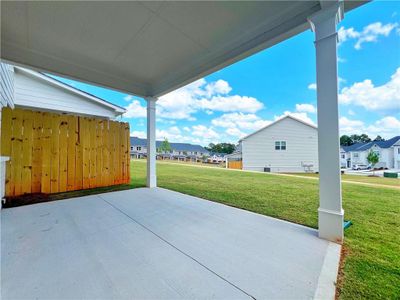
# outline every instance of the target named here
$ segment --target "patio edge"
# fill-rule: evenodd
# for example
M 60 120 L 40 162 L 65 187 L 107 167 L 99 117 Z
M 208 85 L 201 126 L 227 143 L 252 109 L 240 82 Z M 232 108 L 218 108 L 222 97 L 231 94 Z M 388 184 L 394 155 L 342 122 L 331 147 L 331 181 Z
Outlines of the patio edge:
M 337 278 L 339 267 L 341 251 L 341 245 L 336 243 L 330 242 L 328 246 L 324 260 L 318 280 L 317 287 L 313 299 L 335 299 L 336 288 Z

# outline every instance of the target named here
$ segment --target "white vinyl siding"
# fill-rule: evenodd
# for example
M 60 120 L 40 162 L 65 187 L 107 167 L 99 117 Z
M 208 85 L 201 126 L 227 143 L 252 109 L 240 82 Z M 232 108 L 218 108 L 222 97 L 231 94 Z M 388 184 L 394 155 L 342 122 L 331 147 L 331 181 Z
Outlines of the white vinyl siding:
M 245 138 L 241 143 L 243 163 L 243 169 L 248 170 L 263 171 L 265 167 L 271 168 L 271 172 L 305 172 L 305 165 L 312 165 L 312 171 L 318 171 L 318 142 L 317 129 L 295 120 L 291 118 L 285 118 L 276 123 Z M 276 142 L 279 142 L 279 148 L 282 150 L 276 150 Z M 283 152 L 282 145 L 285 150 Z
M 1 79 L 0 86 L 0 107 L 10 106 L 13 107 L 14 105 L 14 76 L 13 67 L 7 64 L 1 63 L 0 64 L 0 81 Z
M 58 112 L 65 112 L 80 115 L 99 116 L 114 119 L 116 115 L 114 110 L 79 95 L 55 86 L 50 83 L 35 77 L 16 68 L 15 71 L 15 105 L 19 107 L 35 110 Z

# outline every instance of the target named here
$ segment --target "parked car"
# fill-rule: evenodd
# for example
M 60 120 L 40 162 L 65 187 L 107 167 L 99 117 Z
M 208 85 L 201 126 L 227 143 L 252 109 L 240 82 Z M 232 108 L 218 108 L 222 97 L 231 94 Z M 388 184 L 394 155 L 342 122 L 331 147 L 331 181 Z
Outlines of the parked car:
M 370 166 L 363 164 L 357 164 L 353 165 L 352 169 L 355 170 L 366 170 L 370 169 Z

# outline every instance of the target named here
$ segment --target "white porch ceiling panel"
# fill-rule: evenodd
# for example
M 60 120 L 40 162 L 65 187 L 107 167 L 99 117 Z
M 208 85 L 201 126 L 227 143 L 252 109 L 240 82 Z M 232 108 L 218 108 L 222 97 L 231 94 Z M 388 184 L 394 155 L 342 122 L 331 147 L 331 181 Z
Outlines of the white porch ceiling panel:
M 197 1 L 180 2 L 170 1 L 148 2 L 44 1 L 1 1 L 1 58 L 12 63 L 23 65 L 39 70 L 111 88 L 140 96 L 159 96 L 288 38 L 308 28 L 307 17 L 321 9 L 320 1 L 282 1 L 248 2 L 244 1 L 220 2 Z M 360 4 L 360 2 L 347 2 L 347 10 Z

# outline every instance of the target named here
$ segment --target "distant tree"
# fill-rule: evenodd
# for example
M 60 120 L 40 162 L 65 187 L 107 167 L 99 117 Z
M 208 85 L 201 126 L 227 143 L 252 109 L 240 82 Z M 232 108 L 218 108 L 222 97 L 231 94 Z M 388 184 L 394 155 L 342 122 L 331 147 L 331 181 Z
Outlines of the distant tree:
M 368 153 L 367 160 L 370 163 L 373 170 L 373 175 L 375 175 L 375 173 L 374 169 L 375 165 L 379 162 L 379 155 L 375 152 L 371 151 Z
M 353 143 L 362 143 L 371 142 L 371 140 L 367 134 L 363 134 L 359 135 L 355 134 L 353 135 L 351 135 L 350 138 L 352 139 Z
M 340 138 L 340 145 L 343 146 L 349 146 L 354 144 L 353 140 L 347 135 L 342 135 Z
M 210 143 L 208 147 L 205 147 L 208 151 L 218 153 L 222 153 L 231 154 L 235 149 L 235 145 L 230 143 L 220 143 L 216 144 Z
M 159 152 L 168 153 L 172 152 L 172 149 L 170 144 L 167 138 L 165 138 L 163 142 L 161 144 L 159 148 Z
M 379 134 L 374 140 L 375 141 L 385 141 L 384 137 L 383 139 Z

